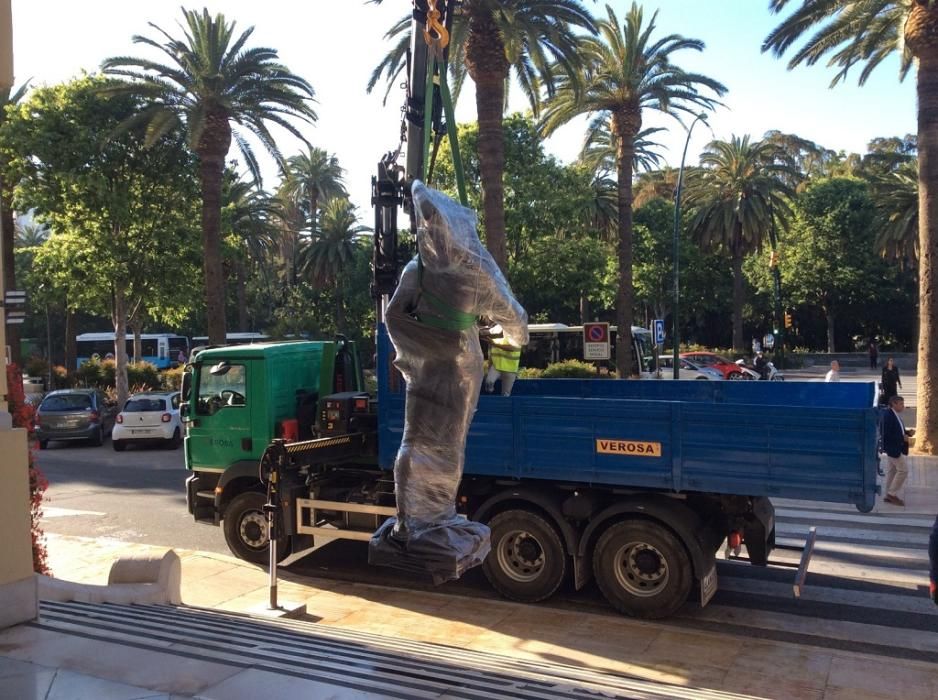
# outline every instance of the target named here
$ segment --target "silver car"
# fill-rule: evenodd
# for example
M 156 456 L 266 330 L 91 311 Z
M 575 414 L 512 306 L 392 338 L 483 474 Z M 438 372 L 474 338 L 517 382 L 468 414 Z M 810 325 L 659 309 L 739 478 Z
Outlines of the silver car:
M 46 449 L 51 440 L 86 440 L 95 445 L 101 445 L 113 428 L 116 412 L 115 407 L 107 402 L 103 393 L 93 389 L 69 389 L 50 392 L 43 399 L 39 405 L 36 416 L 36 435 L 40 449 Z

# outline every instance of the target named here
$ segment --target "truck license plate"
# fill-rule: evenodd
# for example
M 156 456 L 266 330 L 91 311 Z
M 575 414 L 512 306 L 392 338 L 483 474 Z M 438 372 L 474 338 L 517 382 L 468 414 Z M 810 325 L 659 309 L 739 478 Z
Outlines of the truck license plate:
M 700 593 L 701 607 L 705 607 L 710 601 L 716 593 L 718 586 L 718 580 L 715 562 L 709 572 L 701 579 L 700 588 Z

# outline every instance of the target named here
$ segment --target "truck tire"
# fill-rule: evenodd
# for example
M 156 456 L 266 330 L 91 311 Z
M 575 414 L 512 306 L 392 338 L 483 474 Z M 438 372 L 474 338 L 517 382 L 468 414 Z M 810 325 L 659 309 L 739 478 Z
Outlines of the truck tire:
M 655 522 L 643 520 L 627 520 L 612 525 L 599 538 L 593 553 L 593 571 L 598 584 L 606 600 L 620 612 L 634 617 L 650 619 L 662 618 L 672 615 L 685 603 L 691 590 L 693 579 L 691 562 L 683 545 L 671 531 Z
M 266 515 L 263 510 L 267 500 L 266 495 L 255 491 L 238 494 L 227 506 L 223 515 L 223 529 L 226 542 L 230 550 L 236 557 L 255 564 L 268 564 L 269 554 Z M 278 541 L 278 562 L 290 555 L 288 537 L 282 536 Z
M 555 529 L 540 515 L 526 510 L 509 510 L 497 514 L 488 523 L 491 530 L 492 550 L 483 563 L 484 573 L 493 587 L 506 598 L 521 602 L 537 602 L 548 598 L 554 594 L 563 583 L 567 572 L 567 559 L 561 539 Z

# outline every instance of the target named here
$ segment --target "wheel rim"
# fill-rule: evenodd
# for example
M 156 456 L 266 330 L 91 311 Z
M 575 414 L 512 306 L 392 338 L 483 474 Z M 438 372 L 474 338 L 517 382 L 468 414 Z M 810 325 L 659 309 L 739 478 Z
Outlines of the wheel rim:
M 615 555 L 613 564 L 617 582 L 632 595 L 639 597 L 651 597 L 659 594 L 666 586 L 670 577 L 669 567 L 666 559 L 658 549 L 651 545 L 641 542 L 631 542 L 619 548 Z
M 497 558 L 500 569 L 512 580 L 523 583 L 531 582 L 539 577 L 543 571 L 546 561 L 544 548 L 538 539 L 530 532 L 521 529 L 508 532 L 501 539 L 497 548 Z
M 261 549 L 266 547 L 268 543 L 267 532 L 267 524 L 266 519 L 262 513 L 258 511 L 251 511 L 244 514 L 240 522 L 239 531 L 240 537 L 244 544 L 254 549 Z

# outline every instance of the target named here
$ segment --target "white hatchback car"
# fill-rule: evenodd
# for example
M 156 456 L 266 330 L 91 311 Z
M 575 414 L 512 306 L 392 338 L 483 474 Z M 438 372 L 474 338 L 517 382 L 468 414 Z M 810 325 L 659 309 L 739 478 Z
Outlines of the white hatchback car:
M 113 450 L 123 451 L 128 443 L 159 442 L 175 449 L 182 445 L 183 428 L 180 416 L 180 392 L 146 392 L 135 394 L 128 398 L 123 408 L 116 418 L 112 435 Z

